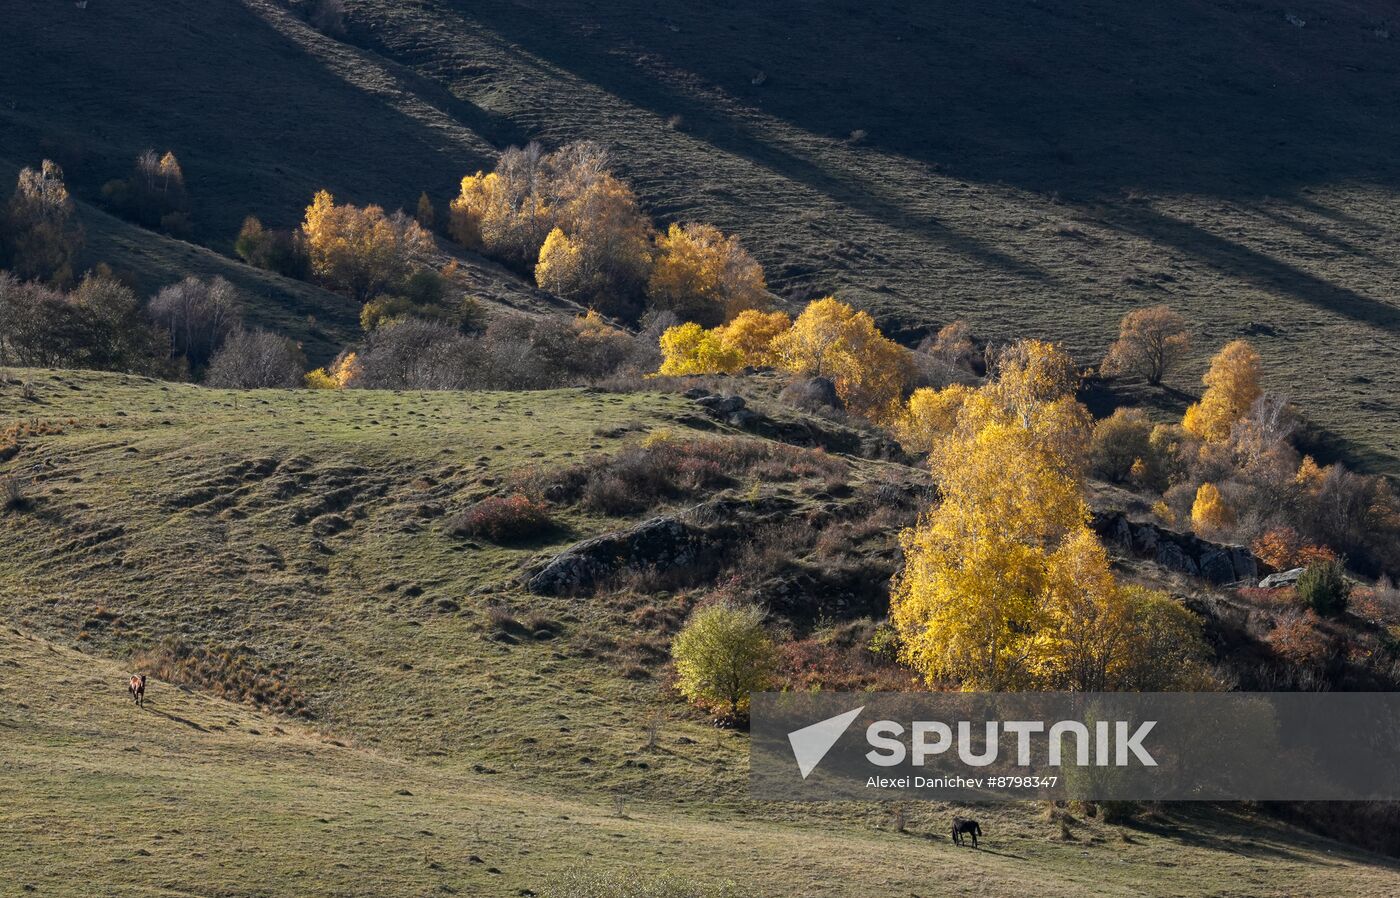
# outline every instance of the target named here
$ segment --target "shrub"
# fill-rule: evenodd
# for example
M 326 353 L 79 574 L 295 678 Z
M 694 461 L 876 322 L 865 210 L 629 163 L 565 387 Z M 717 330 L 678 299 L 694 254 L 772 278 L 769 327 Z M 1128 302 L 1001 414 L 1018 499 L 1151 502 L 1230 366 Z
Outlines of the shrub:
M 479 385 L 480 353 L 476 342 L 448 324 L 409 317 L 381 325 L 370 336 L 364 349 L 358 356 L 358 372 L 353 378 L 354 386 L 373 389 L 426 389 L 439 390 L 468 389 Z
M 480 537 L 499 543 L 512 542 L 539 535 L 550 528 L 552 523 L 546 509 L 519 493 L 505 497 L 492 496 L 475 503 L 464 511 L 452 525 L 453 532 L 459 536 Z
M 1284 570 L 1300 567 L 1307 567 L 1315 563 L 1338 560 L 1337 553 L 1325 546 L 1305 543 L 1294 527 L 1278 526 L 1268 530 L 1251 542 L 1251 549 L 1257 557 L 1275 569 Z
M 398 294 L 380 296 L 367 302 L 362 306 L 359 319 L 362 328 L 367 334 L 385 323 L 410 317 L 443 323 L 465 331 L 476 325 L 480 312 L 479 304 L 467 295 L 461 295 L 454 301 L 448 297 L 450 282 L 441 273 L 423 267 L 410 275 Z
M 1265 641 L 1276 654 L 1291 665 L 1307 668 L 1320 668 L 1325 666 L 1336 653 L 1337 647 L 1332 637 L 1321 628 L 1321 622 L 1315 613 L 1308 611 L 1302 614 L 1294 614 L 1281 620 L 1265 637 Z
M 131 175 L 125 179 L 110 181 L 102 189 L 103 197 L 113 210 L 147 228 L 159 229 L 177 236 L 186 236 L 191 228 L 189 200 L 181 167 L 173 152 L 158 154 L 151 148 L 137 156 Z
M 1128 312 L 1121 320 L 1119 338 L 1110 346 L 1101 366 L 1102 373 L 1109 375 L 1126 374 L 1140 376 L 1153 386 L 1160 384 L 1166 373 L 1185 356 L 1190 347 L 1190 336 L 1185 318 L 1164 304 Z
M 1155 484 L 1160 476 L 1150 438 L 1153 426 L 1142 410 L 1119 408 L 1110 416 L 1096 423 L 1090 444 L 1091 464 L 1095 474 L 1107 480 L 1118 482 L 1136 481 Z
M 1345 577 L 1345 569 L 1342 561 L 1336 558 L 1314 562 L 1308 566 L 1298 580 L 1295 587 L 1298 598 L 1307 607 L 1320 616 L 1338 616 L 1345 612 L 1348 606 L 1351 588 Z
M 34 367 L 64 367 L 81 348 L 81 341 L 72 340 L 70 335 L 81 330 L 77 309 L 64 292 L 33 282 L 24 282 L 0 270 L 0 363 Z
M 756 607 L 727 604 L 715 604 L 696 610 L 673 643 L 672 655 L 677 671 L 677 688 L 689 700 L 702 707 L 727 709 L 731 715 L 747 709 L 749 692 L 764 688 L 769 683 L 775 669 L 776 655 L 775 648 L 765 629 L 763 612 Z
M 276 388 L 294 388 L 302 385 L 306 365 L 305 358 L 297 344 L 290 339 L 261 330 L 240 330 L 232 333 L 210 363 L 205 382 L 210 387 L 241 389 Z
M 335 379 L 322 367 L 307 372 L 304 377 L 304 385 L 309 389 L 338 389 L 339 386 Z
M 165 336 L 154 329 L 143 314 L 134 293 L 105 274 L 88 274 L 72 294 L 33 284 L 22 283 L 0 271 L 0 362 L 35 366 L 82 368 L 152 374 L 160 372 L 169 354 Z
M 17 474 L 10 474 L 0 478 L 0 507 L 7 511 L 16 511 L 25 509 L 29 506 L 28 483 Z

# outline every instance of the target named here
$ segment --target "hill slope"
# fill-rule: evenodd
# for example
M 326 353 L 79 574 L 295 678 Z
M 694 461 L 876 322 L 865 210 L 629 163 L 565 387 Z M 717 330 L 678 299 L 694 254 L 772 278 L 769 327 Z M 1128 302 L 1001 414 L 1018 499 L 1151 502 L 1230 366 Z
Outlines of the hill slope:
M 325 185 L 346 199 L 409 205 L 423 188 L 444 202 L 460 175 L 488 164 L 495 148 L 533 136 L 554 143 L 585 136 L 607 142 L 653 212 L 663 219 L 705 219 L 738 232 L 764 263 L 776 290 L 795 301 L 833 290 L 911 334 L 962 316 L 989 338 L 1041 335 L 1064 341 L 1087 362 L 1101 353 L 1123 311 L 1150 302 L 1171 302 L 1198 327 L 1196 366 L 1174 383 L 1190 389 L 1204 356 L 1227 339 L 1247 334 L 1261 346 L 1274 387 L 1292 396 L 1364 462 L 1394 472 L 1400 455 L 1400 311 L 1392 275 L 1400 260 L 1393 170 L 1400 124 L 1384 111 L 1400 87 L 1400 38 L 1379 0 L 1320 3 L 1285 15 L 1274 7 L 1189 0 L 1170 6 L 1040 1 L 998 11 L 967 2 L 859 10 L 836 3 L 808 4 L 797 17 L 775 8 L 700 9 L 678 2 L 614 4 L 357 0 L 349 4 L 349 33 L 342 42 L 317 33 L 272 0 L 93 3 L 86 8 L 21 5 L 0 42 L 5 59 L 0 139 L 17 160 L 56 155 L 89 197 L 146 145 L 173 148 L 185 163 L 201 238 L 225 249 L 245 213 L 288 225 L 312 190 Z
M 654 673 L 634 669 L 683 608 L 680 594 L 619 589 L 580 599 L 528 595 L 516 576 L 538 555 L 657 512 L 604 515 L 561 505 L 555 531 L 527 545 L 502 546 L 452 535 L 449 513 L 530 471 L 551 470 L 704 425 L 683 396 L 562 391 L 534 393 L 223 392 L 112 375 L 23 371 L 33 389 L 0 386 L 0 419 L 26 425 L 6 469 L 32 477 L 25 507 L 0 514 L 0 766 L 0 823 L 10 835 L 0 846 L 6 880 L 51 896 L 88 895 L 89 870 L 102 870 L 102 885 L 140 895 L 376 895 L 420 892 L 565 895 L 559 877 L 582 867 L 640 877 L 663 870 L 706 883 L 728 878 L 763 894 L 845 895 L 868 893 L 1038 895 L 1374 895 L 1400 892 L 1400 871 L 1390 862 L 1240 811 L 1173 807 L 1128 830 L 1088 819 L 1071 824 L 1072 842 L 1028 804 L 978 808 L 989 839 L 984 852 L 956 851 L 942 834 L 950 808 L 930 803 L 910 810 L 910 835 L 891 832 L 887 808 L 861 804 L 784 807 L 745 799 L 745 742 L 678 705 Z M 830 507 L 846 489 L 819 473 L 753 484 L 738 475 L 731 492 L 809 509 Z M 901 480 L 898 465 L 832 455 L 852 493 Z M 145 712 L 127 703 L 124 678 L 134 666 L 174 671 L 191 689 L 155 677 Z M 168 653 L 175 640 L 200 647 L 199 663 L 181 668 Z M 704 439 L 769 444 L 720 427 Z

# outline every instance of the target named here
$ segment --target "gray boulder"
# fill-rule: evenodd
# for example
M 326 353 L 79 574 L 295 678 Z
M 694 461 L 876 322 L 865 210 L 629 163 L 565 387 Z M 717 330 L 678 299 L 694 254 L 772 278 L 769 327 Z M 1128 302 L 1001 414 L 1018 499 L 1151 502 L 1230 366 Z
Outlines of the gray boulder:
M 1293 569 L 1268 575 L 1259 582 L 1259 588 L 1272 588 L 1295 585 L 1306 569 L 1299 567 Z

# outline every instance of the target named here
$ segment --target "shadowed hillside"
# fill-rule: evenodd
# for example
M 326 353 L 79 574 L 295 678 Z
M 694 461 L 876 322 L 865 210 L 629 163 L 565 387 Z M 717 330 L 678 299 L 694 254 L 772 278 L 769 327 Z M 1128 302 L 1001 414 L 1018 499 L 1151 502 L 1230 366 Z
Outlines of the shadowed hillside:
M 1387 103 L 1400 91 L 1400 41 L 1381 2 L 1320 3 L 1286 12 L 1270 5 L 1191 2 L 1164 5 L 1040 2 L 1000 8 L 966 2 L 865 8 L 833 3 L 807 4 L 797 16 L 772 6 L 659 4 L 350 2 L 345 39 L 327 38 L 272 0 L 164 3 L 92 1 L 87 8 L 26 4 L 13 11 L 0 48 L 8 63 L 0 74 L 0 140 L 12 162 L 54 155 L 87 198 L 146 146 L 172 147 L 186 167 L 198 238 L 226 251 L 243 214 L 290 225 L 314 187 L 326 186 L 347 199 L 409 205 L 424 188 L 443 203 L 462 174 L 487 164 L 497 148 L 532 137 L 554 144 L 582 136 L 604 141 L 657 217 L 708 220 L 738 233 L 766 266 L 772 287 L 792 301 L 836 291 L 911 337 L 960 316 L 991 339 L 1034 334 L 1061 340 L 1088 362 L 1098 358 L 1123 311 L 1165 300 L 1196 322 L 1199 365 L 1211 347 L 1243 334 L 1257 341 L 1280 388 L 1335 434 L 1332 445 L 1391 471 L 1400 452 L 1400 307 L 1396 301 L 1394 157 L 1400 128 Z M 1196 389 L 1189 371 L 1174 386 Z

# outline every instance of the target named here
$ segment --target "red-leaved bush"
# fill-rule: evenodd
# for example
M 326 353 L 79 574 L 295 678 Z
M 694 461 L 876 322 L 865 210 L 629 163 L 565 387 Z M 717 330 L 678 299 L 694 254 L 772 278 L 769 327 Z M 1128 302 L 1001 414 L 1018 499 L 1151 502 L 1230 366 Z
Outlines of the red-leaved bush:
M 545 508 L 519 493 L 504 497 L 492 496 L 471 505 L 453 522 L 452 529 L 456 535 L 483 538 L 499 543 L 515 541 L 540 534 L 551 526 L 552 522 Z

